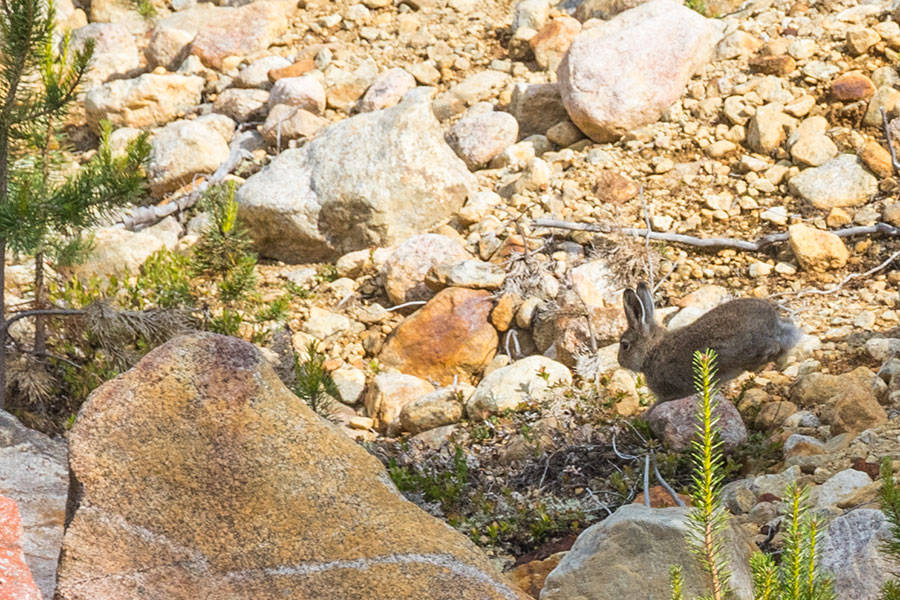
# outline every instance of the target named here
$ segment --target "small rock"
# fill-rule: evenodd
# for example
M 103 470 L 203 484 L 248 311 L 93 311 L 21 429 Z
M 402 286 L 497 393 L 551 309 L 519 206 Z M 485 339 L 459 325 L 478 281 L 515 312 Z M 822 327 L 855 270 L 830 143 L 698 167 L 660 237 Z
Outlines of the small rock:
M 200 102 L 204 81 L 201 77 L 172 74 L 161 75 L 151 74 L 144 74 L 135 79 L 123 79 L 111 81 L 88 91 L 84 103 L 85 111 L 88 123 L 95 131 L 100 132 L 100 120 L 109 120 L 115 125 L 144 128 L 166 123 L 173 120 Z
M 719 61 L 749 56 L 757 52 L 762 45 L 762 41 L 747 32 L 741 30 L 737 30 L 725 36 L 717 45 L 715 52 L 715 58 Z
M 220 69 L 228 56 L 246 56 L 266 49 L 275 39 L 286 31 L 290 21 L 288 17 L 295 7 L 290 2 L 264 1 L 244 5 L 238 8 L 217 11 L 208 20 L 201 24 L 191 44 L 191 53 L 199 57 L 206 66 L 213 68 Z
M 399 103 L 405 93 L 416 86 L 416 81 L 415 77 L 402 68 L 392 68 L 380 74 L 366 92 L 360 101 L 358 107 L 359 112 L 367 112 L 384 109 Z
M 876 88 L 873 82 L 865 75 L 859 71 L 851 71 L 840 76 L 833 81 L 831 87 L 831 95 L 837 100 L 845 102 L 853 102 L 861 100 L 866 100 L 874 94 Z
M 430 61 L 425 61 L 408 66 L 406 69 L 416 80 L 419 83 L 426 86 L 435 86 L 441 81 L 441 74 Z
M 331 123 L 327 120 L 299 107 L 281 104 L 271 107 L 265 121 L 260 130 L 265 141 L 271 146 L 285 146 L 289 140 L 313 137 Z
M 489 70 L 477 72 L 467 77 L 462 81 L 454 85 L 450 89 L 436 97 L 433 103 L 433 108 L 435 115 L 440 121 L 461 113 L 468 107 L 480 101 L 485 100 L 492 96 L 495 90 L 505 85 L 509 78 L 507 74 L 496 71 Z
M 755 422 L 757 429 L 764 430 L 771 430 L 782 425 L 785 420 L 791 415 L 797 412 L 797 407 L 794 403 L 787 401 L 770 402 L 763 405 L 756 417 Z
M 366 378 L 364 373 L 356 367 L 349 366 L 339 368 L 333 371 L 331 375 L 340 396 L 340 401 L 351 406 L 355 405 L 362 400 L 363 395 L 366 385 Z
M 834 507 L 845 497 L 852 493 L 856 490 L 872 483 L 872 479 L 864 472 L 853 469 L 846 469 L 837 473 L 831 477 L 816 489 L 816 508 L 823 508 Z
M 896 90 L 891 85 L 887 85 L 878 88 L 870 99 L 867 110 L 863 118 L 863 124 L 872 127 L 881 127 L 882 123 L 882 118 L 880 110 L 884 108 L 889 119 L 898 116 L 898 105 L 900 105 L 900 91 Z
M 311 58 L 302 58 L 287 66 L 271 69 L 267 74 L 269 81 L 273 83 L 283 78 L 294 77 L 298 77 L 308 73 L 316 68 L 315 61 Z
M 501 268 L 493 263 L 471 259 L 442 265 L 437 265 L 435 269 L 446 268 L 445 281 L 447 286 L 477 289 L 496 290 L 502 286 L 506 278 L 506 272 Z
M 698 398 L 695 394 L 686 398 L 661 403 L 654 407 L 647 416 L 647 420 L 654 433 L 661 438 L 666 446 L 678 452 L 689 449 L 696 430 L 695 425 Z M 720 396 L 715 413 L 719 418 L 718 426 L 724 450 L 734 449 L 747 440 L 747 430 L 737 410 L 731 402 Z
M 546 133 L 548 140 L 560 147 L 565 148 L 584 138 L 584 134 L 575 124 L 568 120 L 564 120 L 549 128 Z
M 597 142 L 614 141 L 627 131 L 656 121 L 668 107 L 678 99 L 691 76 L 709 62 L 722 33 L 718 26 L 682 5 L 668 0 L 651 0 L 598 25 L 584 30 L 576 36 L 557 71 L 560 90 L 570 118 L 587 135 Z M 641 77 L 621 77 L 622 72 L 639 72 Z
M 570 385 L 572 381 L 571 373 L 564 365 L 542 356 L 531 356 L 515 362 L 508 366 L 496 370 L 482 380 L 467 403 L 466 412 L 470 419 L 483 420 L 490 416 L 499 414 L 506 410 L 515 410 L 519 404 L 538 401 L 544 398 L 550 386 L 557 385 Z
M 466 164 L 470 170 L 476 170 L 483 167 L 508 146 L 515 143 L 518 133 L 518 124 L 515 118 L 508 113 L 494 111 L 461 118 L 451 127 L 446 136 L 447 143 Z
M 753 71 L 776 76 L 784 76 L 789 74 L 796 69 L 796 61 L 789 55 L 781 54 L 783 55 L 764 55 L 751 58 L 748 62 L 749 66 Z
M 422 398 L 434 392 L 434 386 L 428 382 L 415 376 L 389 372 L 376 374 L 366 395 L 365 402 L 367 414 L 373 419 L 375 429 L 383 431 L 398 419 L 404 406 L 409 403 Z
M 455 239 L 436 234 L 424 234 L 410 237 L 394 250 L 386 262 L 382 271 L 388 296 L 395 305 L 412 301 L 427 300 L 435 294 L 425 284 L 425 278 L 431 268 L 442 263 L 451 263 L 470 259 L 471 255 Z
M 893 173 L 893 169 L 889 151 L 887 150 L 877 142 L 869 140 L 858 150 L 858 156 L 869 169 L 878 176 L 882 178 L 892 177 Z
M 161 196 L 191 182 L 194 175 L 213 173 L 229 156 L 229 146 L 225 139 L 216 131 L 196 121 L 178 121 L 169 124 L 157 132 L 152 141 L 151 152 L 147 169 L 147 174 L 152 193 L 157 196 Z
M 492 304 L 489 291 L 448 288 L 437 294 L 425 305 L 401 323 L 387 339 L 378 359 L 383 365 L 396 368 L 403 372 L 432 379 L 442 385 L 451 384 L 455 379 L 467 384 L 490 362 L 496 352 L 498 341 L 498 334 L 489 321 Z
M 318 307 L 313 306 L 310 310 L 309 318 L 303 323 L 302 330 L 318 339 L 324 339 L 341 332 L 348 330 L 351 325 L 351 321 L 343 315 L 334 313 Z
M 513 88 L 509 111 L 516 119 L 519 124 L 519 135 L 525 137 L 535 134 L 544 134 L 549 128 L 558 123 L 569 118 L 561 97 L 557 83 L 534 84 L 517 83 Z
M 726 140 L 719 140 L 707 146 L 706 153 L 712 158 L 721 158 L 733 152 L 737 149 L 737 145 L 733 142 Z
M 218 113 L 226 115 L 237 122 L 242 123 L 253 120 L 260 120 L 265 113 L 267 104 L 270 98 L 269 92 L 259 89 L 250 89 L 230 88 L 223 91 L 216 99 L 212 108 Z
M 327 96 L 327 106 L 336 110 L 349 111 L 375 81 L 378 75 L 378 67 L 372 58 L 364 60 L 355 70 L 350 71 L 337 67 L 332 63 L 324 70 L 325 82 L 328 91 Z
M 765 154 L 769 154 L 779 147 L 786 137 L 786 129 L 792 125 L 792 119 L 783 113 L 783 106 L 778 103 L 771 103 L 757 109 L 756 113 L 750 120 L 747 135 L 747 144 L 755 151 Z
M 268 90 L 273 85 L 269 78 L 269 72 L 287 67 L 291 65 L 290 61 L 280 56 L 272 55 L 255 60 L 239 72 L 238 76 L 234 80 L 234 86 L 241 88 L 256 88 Z
M 876 32 L 871 29 L 865 28 L 854 28 L 847 31 L 846 38 L 847 47 L 852 56 L 858 56 L 867 52 L 869 48 L 877 43 L 881 40 L 881 36 Z
M 85 77 L 88 88 L 93 84 L 102 84 L 115 75 L 125 76 L 140 67 L 140 59 L 138 49 L 133 37 L 124 26 L 114 23 L 97 23 L 89 24 L 72 31 L 69 52 L 82 49 L 88 39 L 94 39 L 94 50 L 91 63 Z
M 326 93 L 324 88 L 317 78 L 307 75 L 308 76 L 282 78 L 277 80 L 272 87 L 268 102 L 270 107 L 279 104 L 284 104 L 298 107 L 315 114 L 320 114 L 325 110 L 326 102 Z
M 581 24 L 578 20 L 564 16 L 554 18 L 533 37 L 528 41 L 534 53 L 536 61 L 541 68 L 555 72 L 565 53 L 581 29 Z
M 789 226 L 789 239 L 792 251 L 803 269 L 813 271 L 822 271 L 840 268 L 845 265 L 849 257 L 849 253 L 842 239 L 830 232 L 825 231 L 803 224 L 797 224 Z
M 464 412 L 464 404 L 466 392 L 461 389 L 452 387 L 437 390 L 403 405 L 399 415 L 399 420 L 402 430 L 414 434 L 444 426 L 457 423 L 462 419 Z M 468 393 L 472 393 L 470 387 Z
M 817 208 L 826 210 L 836 207 L 856 206 L 867 202 L 877 191 L 877 179 L 862 166 L 856 156 L 851 154 L 842 154 L 817 167 L 806 169 L 788 181 L 791 192 L 803 198 Z

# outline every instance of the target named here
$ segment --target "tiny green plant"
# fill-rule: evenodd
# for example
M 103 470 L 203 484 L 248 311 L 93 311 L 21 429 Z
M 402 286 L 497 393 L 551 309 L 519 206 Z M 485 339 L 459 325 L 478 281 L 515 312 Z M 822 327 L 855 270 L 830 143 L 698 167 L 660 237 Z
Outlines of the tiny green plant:
M 212 222 L 204 231 L 192 250 L 192 266 L 195 275 L 217 278 L 219 296 L 222 301 L 228 303 L 235 302 L 241 299 L 255 287 L 257 280 L 256 269 L 257 257 L 252 251 L 252 241 L 238 220 L 238 204 L 235 198 L 236 185 L 231 181 L 212 186 L 205 192 L 200 205 L 211 214 Z
M 314 412 L 323 417 L 330 420 L 334 418 L 335 401 L 341 400 L 340 393 L 331 375 L 324 367 L 326 355 L 318 350 L 318 344 L 314 341 L 310 341 L 306 348 L 307 359 L 301 360 L 299 355 L 295 355 L 295 368 L 296 378 L 291 390 L 305 402 Z

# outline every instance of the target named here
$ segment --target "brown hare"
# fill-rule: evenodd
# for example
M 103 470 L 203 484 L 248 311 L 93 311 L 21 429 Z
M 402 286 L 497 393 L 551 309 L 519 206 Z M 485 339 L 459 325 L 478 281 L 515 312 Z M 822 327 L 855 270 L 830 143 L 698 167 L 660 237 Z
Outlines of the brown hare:
M 659 326 L 654 319 L 654 306 L 650 288 L 645 282 L 640 282 L 636 290 L 626 289 L 624 295 L 624 306 L 628 327 L 621 337 L 618 359 L 620 365 L 633 371 L 643 373 L 648 386 L 660 402 L 678 399 L 695 393 L 692 364 L 694 351 L 710 348 L 717 353 L 717 381 L 724 383 L 747 371 L 755 370 L 785 354 L 800 338 L 800 330 L 788 319 L 782 318 L 773 304 L 759 299 L 745 298 L 733 300 L 717 306 L 687 326 L 671 331 Z

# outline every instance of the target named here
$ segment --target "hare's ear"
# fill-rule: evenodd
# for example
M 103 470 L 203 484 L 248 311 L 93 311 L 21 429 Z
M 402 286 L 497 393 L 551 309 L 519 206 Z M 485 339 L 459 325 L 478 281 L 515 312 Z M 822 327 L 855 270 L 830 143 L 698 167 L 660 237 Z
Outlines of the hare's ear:
M 647 283 L 642 281 L 638 284 L 637 291 L 638 296 L 644 309 L 643 313 L 645 318 L 645 325 L 648 326 L 654 321 L 654 304 L 651 291 Z
M 645 312 L 642 303 L 634 289 L 628 288 L 624 292 L 623 301 L 626 318 L 629 328 L 641 331 L 646 330 Z

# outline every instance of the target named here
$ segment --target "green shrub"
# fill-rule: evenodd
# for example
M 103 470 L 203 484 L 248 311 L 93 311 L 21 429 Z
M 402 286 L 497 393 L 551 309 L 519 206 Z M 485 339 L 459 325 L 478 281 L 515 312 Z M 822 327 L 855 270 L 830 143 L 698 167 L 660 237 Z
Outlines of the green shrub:
M 341 399 L 340 394 L 330 373 L 324 369 L 325 355 L 319 352 L 316 341 L 310 341 L 306 347 L 307 358 L 302 360 L 295 353 L 295 380 L 291 388 L 294 393 L 305 402 L 316 413 L 329 420 L 333 418 L 334 402 Z

